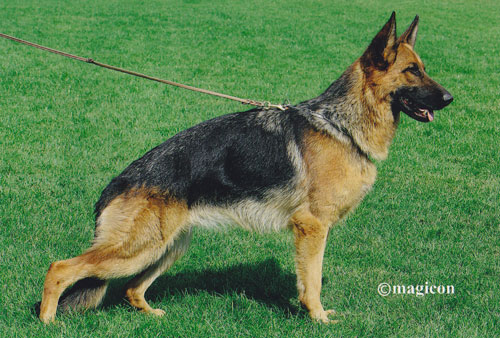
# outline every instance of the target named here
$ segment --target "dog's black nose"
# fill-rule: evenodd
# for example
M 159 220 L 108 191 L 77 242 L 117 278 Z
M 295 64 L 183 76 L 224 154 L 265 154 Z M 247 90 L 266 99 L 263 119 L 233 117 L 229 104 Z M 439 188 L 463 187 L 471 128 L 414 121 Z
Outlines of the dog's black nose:
M 448 92 L 446 92 L 443 96 L 443 98 L 442 98 L 445 104 L 446 105 L 447 105 L 453 101 L 453 96 Z

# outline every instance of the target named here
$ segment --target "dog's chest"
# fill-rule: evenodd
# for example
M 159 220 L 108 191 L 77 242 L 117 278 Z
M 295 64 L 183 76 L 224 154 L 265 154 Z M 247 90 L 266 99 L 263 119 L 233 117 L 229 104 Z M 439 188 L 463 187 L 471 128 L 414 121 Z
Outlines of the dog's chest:
M 308 200 L 310 211 L 321 220 L 326 223 L 334 223 L 356 207 L 372 186 L 376 177 L 376 167 L 369 159 L 358 153 L 354 147 L 331 138 L 323 134 L 311 132 L 305 138 L 304 158 L 307 170 L 308 192 Z

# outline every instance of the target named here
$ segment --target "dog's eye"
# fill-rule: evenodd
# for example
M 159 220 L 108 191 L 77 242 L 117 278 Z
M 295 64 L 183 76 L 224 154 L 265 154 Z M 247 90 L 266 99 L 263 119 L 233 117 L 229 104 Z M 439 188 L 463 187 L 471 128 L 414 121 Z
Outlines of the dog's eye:
M 408 71 L 415 75 L 415 76 L 420 77 L 422 76 L 422 74 L 417 64 L 415 63 L 412 64 L 412 65 L 406 68 L 403 72 L 408 72 Z

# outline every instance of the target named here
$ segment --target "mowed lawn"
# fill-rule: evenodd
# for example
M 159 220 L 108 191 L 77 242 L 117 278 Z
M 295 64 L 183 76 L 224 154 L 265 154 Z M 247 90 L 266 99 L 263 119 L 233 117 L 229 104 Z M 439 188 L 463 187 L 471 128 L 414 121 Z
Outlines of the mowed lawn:
M 132 70 L 245 98 L 295 103 L 318 95 L 362 53 L 394 9 L 400 34 L 418 13 L 421 19 L 416 49 L 425 63 L 428 73 L 454 95 L 456 101 L 435 115 L 434 123 L 421 124 L 403 115 L 387 161 L 377 163 L 379 180 L 357 211 L 331 230 L 325 255 L 322 303 L 341 312 L 338 325 L 313 324 L 296 299 L 293 238 L 290 233 L 255 234 L 232 228 L 225 231 L 204 232 L 196 230 L 189 252 L 152 285 L 146 296 L 152 305 L 167 311 L 162 319 L 142 314 L 132 308 L 123 297 L 124 279 L 113 282 L 102 307 L 82 314 L 58 315 L 56 325 L 44 325 L 36 318 L 36 303 L 40 301 L 45 274 L 51 262 L 78 255 L 88 248 L 93 237 L 93 206 L 106 184 L 136 158 L 179 131 L 216 116 L 249 108 L 236 103 L 120 74 L 0 39 L 0 336 L 11 337 L 300 337 L 375 336 L 490 337 L 500 335 L 500 95 L 500 45 L 499 2 L 428 1 L 400 4 L 372 1 L 128 1 L 4 1 L 0 3 L 0 32 Z M 378 295 L 378 284 L 419 285 L 454 285 L 453 295 Z

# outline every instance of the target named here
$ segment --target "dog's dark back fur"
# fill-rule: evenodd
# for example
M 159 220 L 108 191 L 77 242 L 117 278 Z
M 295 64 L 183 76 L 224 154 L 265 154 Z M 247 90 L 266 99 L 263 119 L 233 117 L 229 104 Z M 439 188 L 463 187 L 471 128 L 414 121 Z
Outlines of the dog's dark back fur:
M 220 204 L 231 203 L 248 198 L 261 199 L 266 190 L 286 186 L 296 173 L 293 165 L 287 156 L 287 143 L 291 140 L 299 141 L 302 132 L 308 121 L 294 108 L 290 108 L 286 111 L 253 109 L 245 112 L 226 115 L 209 120 L 179 133 L 147 153 L 128 167 L 106 187 L 96 205 L 95 212 L 97 217 L 113 198 L 132 188 L 151 188 L 181 200 L 186 200 L 189 207 L 198 203 Z

